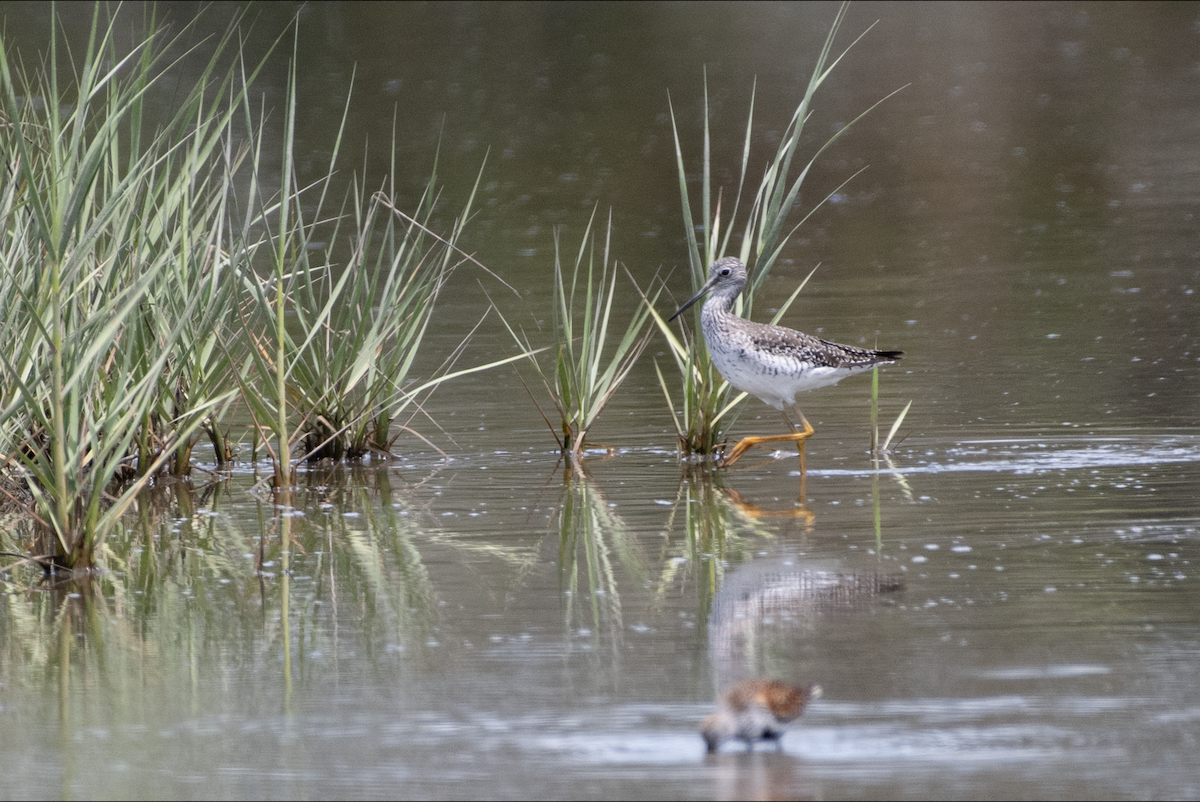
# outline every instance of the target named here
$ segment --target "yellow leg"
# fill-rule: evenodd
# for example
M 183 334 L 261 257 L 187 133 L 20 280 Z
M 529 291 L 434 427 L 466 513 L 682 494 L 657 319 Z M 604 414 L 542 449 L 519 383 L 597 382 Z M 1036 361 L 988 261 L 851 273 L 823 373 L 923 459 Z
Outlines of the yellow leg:
M 800 467 L 800 477 L 799 502 L 802 507 L 806 506 L 806 462 L 805 441 L 802 440 L 797 443 L 799 453 Z
M 804 441 L 811 437 L 814 432 L 813 428 L 797 407 L 796 408 L 804 427 L 803 431 L 795 431 L 795 426 L 784 411 L 784 417 L 793 431 L 789 434 L 765 436 L 752 436 L 746 437 L 739 441 L 722 463 L 722 467 L 728 467 L 734 464 L 749 448 L 766 443 L 783 442 L 796 442 L 799 450 L 802 464 L 802 474 L 804 470 Z

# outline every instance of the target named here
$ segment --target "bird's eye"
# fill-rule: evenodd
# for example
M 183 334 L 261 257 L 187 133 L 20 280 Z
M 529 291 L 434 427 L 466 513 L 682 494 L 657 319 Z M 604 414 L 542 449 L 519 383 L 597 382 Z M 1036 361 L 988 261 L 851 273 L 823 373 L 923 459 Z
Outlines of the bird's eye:
M 728 276 L 732 273 L 730 268 L 723 268 L 720 272 L 721 277 L 722 276 Z

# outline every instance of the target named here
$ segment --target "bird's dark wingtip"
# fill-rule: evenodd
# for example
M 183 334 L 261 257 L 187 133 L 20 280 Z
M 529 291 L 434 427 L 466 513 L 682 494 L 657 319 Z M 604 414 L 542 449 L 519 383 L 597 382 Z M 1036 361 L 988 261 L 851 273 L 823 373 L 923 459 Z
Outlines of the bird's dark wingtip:
M 902 351 L 895 350 L 893 351 L 875 351 L 876 355 L 883 358 L 893 360 L 898 360 L 903 356 L 904 352 Z

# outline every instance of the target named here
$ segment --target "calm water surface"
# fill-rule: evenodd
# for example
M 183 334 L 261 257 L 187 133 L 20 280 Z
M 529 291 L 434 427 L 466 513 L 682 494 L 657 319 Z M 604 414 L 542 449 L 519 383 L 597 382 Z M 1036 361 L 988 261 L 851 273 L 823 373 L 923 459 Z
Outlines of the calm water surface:
M 450 455 L 402 437 L 395 463 L 306 471 L 294 508 L 278 510 L 256 491 L 254 465 L 143 499 L 98 580 L 48 584 L 32 573 L 6 572 L 0 602 L 0 757 L 5 797 L 1172 798 L 1200 796 L 1200 547 L 1200 234 L 1200 5 L 862 5 L 851 7 L 844 41 L 879 20 L 822 87 L 810 126 L 813 147 L 888 92 L 908 84 L 824 154 L 807 181 L 803 211 L 866 166 L 799 230 L 765 288 L 758 318 L 822 264 L 784 322 L 838 341 L 904 349 L 907 357 L 880 377 L 884 423 L 914 400 L 890 462 L 868 459 L 868 380 L 856 378 L 803 399 L 814 425 L 803 485 L 795 453 L 751 452 L 733 471 L 681 466 L 652 363 L 664 346 L 653 343 L 593 434 L 617 452 L 565 471 L 535 408 L 511 369 L 468 377 L 440 389 L 415 427 Z M 755 165 L 776 145 L 836 7 L 819 5 L 321 5 L 301 9 L 303 156 L 297 168 L 320 172 L 356 66 L 353 104 L 350 164 L 383 173 L 394 107 L 416 200 L 441 136 L 447 216 L 463 201 L 487 152 L 481 211 L 468 230 L 470 247 L 521 295 L 463 267 L 443 296 L 426 357 L 432 369 L 488 308 L 483 289 L 535 340 L 549 319 L 554 226 L 574 248 L 593 207 L 613 208 L 615 253 L 642 282 L 662 268 L 678 299 L 689 291 L 667 93 L 680 117 L 686 159 L 699 171 L 702 69 L 709 68 L 715 159 L 732 192 L 752 81 L 757 77 Z M 775 752 L 705 754 L 696 728 L 723 684 L 757 674 L 822 684 L 825 692 Z M 6 11 L 8 36 L 32 53 L 46 38 L 47 10 L 18 4 Z M 489 318 L 462 359 L 481 362 L 510 353 L 511 338 Z M 749 400 L 734 434 L 777 431 L 777 413 Z M 259 7 L 253 35 L 273 39 L 295 8 Z M 268 100 L 285 85 L 283 62 L 264 81 Z

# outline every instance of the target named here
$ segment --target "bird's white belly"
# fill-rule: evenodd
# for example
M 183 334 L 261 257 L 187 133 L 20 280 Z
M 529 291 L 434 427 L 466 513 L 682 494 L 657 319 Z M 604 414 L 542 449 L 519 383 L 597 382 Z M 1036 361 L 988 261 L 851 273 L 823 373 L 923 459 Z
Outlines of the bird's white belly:
M 852 368 L 842 367 L 812 366 L 787 357 L 776 357 L 759 352 L 746 353 L 739 349 L 726 350 L 710 349 L 711 358 L 721 375 L 734 387 L 757 397 L 769 405 L 781 410 L 795 402 L 795 394 L 835 384 L 845 377 L 870 369 L 870 366 Z

